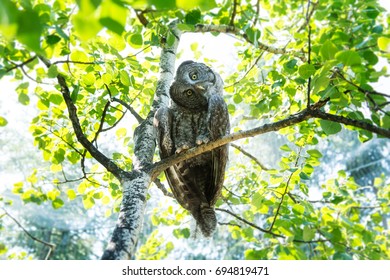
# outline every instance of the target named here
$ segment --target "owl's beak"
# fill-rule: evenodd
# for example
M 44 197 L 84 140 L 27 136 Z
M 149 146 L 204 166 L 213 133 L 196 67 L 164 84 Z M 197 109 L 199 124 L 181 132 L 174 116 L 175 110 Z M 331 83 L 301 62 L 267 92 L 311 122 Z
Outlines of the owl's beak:
M 205 90 L 205 88 L 203 86 L 199 85 L 195 85 L 194 87 L 198 90 Z

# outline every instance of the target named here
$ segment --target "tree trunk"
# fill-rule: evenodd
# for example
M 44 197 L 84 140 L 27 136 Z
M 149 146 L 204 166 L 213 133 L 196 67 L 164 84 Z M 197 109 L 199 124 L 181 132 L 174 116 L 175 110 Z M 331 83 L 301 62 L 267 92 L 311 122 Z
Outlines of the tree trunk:
M 144 211 L 146 204 L 146 198 L 147 190 L 152 181 L 150 172 L 146 171 L 153 162 L 153 157 L 156 145 L 155 136 L 156 136 L 153 125 L 153 118 L 156 111 L 160 106 L 169 106 L 169 88 L 173 80 L 175 67 L 176 53 L 181 33 L 176 27 L 176 21 L 169 25 L 170 31 L 175 37 L 175 41 L 171 46 L 165 45 L 162 51 L 160 59 L 160 75 L 155 94 L 152 108 L 147 117 L 137 128 L 134 133 L 135 149 L 134 148 L 133 171 L 129 173 L 122 173 L 120 180 L 123 190 L 123 197 L 120 209 L 118 220 L 111 239 L 101 259 L 111 260 L 120 259 L 133 259 L 139 235 L 142 229 Z

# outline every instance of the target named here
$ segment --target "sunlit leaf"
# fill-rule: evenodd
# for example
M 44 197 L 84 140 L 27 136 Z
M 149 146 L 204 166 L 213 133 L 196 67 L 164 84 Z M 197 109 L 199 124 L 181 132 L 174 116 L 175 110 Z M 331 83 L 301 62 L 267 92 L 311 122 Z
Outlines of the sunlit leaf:
M 341 131 L 342 127 L 339 123 L 325 120 L 320 120 L 320 123 L 321 127 L 326 134 L 329 135 L 335 134 Z
M 17 36 L 18 40 L 36 52 L 40 52 L 40 40 L 41 34 L 43 27 L 40 22 L 39 16 L 35 11 L 31 10 L 21 11 L 18 17 L 18 25 Z
M 362 62 L 362 60 L 359 54 L 355 51 L 349 50 L 344 50 L 346 51 L 341 51 L 337 53 L 336 52 L 335 58 L 342 63 L 347 66 L 349 66 L 360 65 Z
M 314 74 L 316 70 L 314 66 L 311 64 L 304 64 L 300 66 L 299 66 L 298 70 L 299 74 L 303 79 L 307 79 Z
M 58 198 L 56 198 L 53 202 L 52 200 L 52 205 L 54 209 L 56 209 L 60 208 L 64 206 L 64 201 L 62 199 Z
M 5 126 L 9 123 L 8 122 L 4 117 L 0 116 L 0 128 L 1 126 Z
M 135 33 L 136 34 L 132 34 L 129 38 L 128 43 L 134 48 L 138 48 L 142 47 L 143 43 L 143 39 L 141 34 Z
M 321 47 L 320 51 L 321 57 L 325 60 L 330 60 L 334 58 L 336 53 L 338 50 L 336 46 L 330 41 L 326 41 Z
M 378 40 L 378 46 L 380 50 L 386 52 L 390 53 L 390 38 L 386 37 L 379 37 Z
M 68 189 L 70 190 L 67 190 L 67 195 L 69 199 L 70 200 L 74 200 L 77 196 L 76 192 L 72 189 Z

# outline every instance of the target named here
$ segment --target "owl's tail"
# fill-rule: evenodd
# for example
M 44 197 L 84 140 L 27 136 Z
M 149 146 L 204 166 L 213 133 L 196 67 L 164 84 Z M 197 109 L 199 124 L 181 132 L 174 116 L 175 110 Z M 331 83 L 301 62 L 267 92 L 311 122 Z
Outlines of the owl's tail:
M 217 221 L 215 213 L 215 210 L 211 207 L 207 205 L 208 206 L 201 206 L 200 209 L 199 216 L 198 214 L 195 218 L 197 223 L 197 225 L 200 229 L 204 237 L 210 237 L 215 230 L 216 228 Z

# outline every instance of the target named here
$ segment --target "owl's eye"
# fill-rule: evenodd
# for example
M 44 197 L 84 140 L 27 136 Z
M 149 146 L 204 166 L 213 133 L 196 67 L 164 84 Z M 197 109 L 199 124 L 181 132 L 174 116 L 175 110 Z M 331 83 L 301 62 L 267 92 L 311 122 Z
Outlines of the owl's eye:
M 188 95 L 186 96 L 191 96 L 193 93 L 194 92 L 190 89 L 189 89 L 184 92 Z
M 190 75 L 191 80 L 197 80 L 198 76 L 196 73 L 194 73 Z

